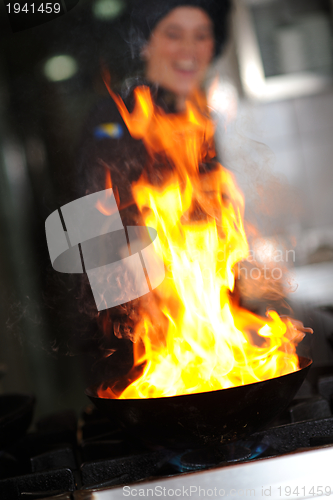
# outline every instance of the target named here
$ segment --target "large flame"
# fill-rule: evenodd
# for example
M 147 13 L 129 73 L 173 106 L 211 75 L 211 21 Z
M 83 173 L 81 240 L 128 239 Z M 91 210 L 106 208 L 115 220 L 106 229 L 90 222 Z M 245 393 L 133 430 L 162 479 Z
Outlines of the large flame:
M 186 105 L 186 112 L 175 114 L 167 114 L 154 104 L 148 87 L 138 87 L 135 91 L 135 107 L 131 114 L 118 96 L 112 95 L 132 136 L 143 141 L 152 158 L 162 153 L 173 167 L 162 186 L 151 185 L 146 174 L 132 187 L 135 201 L 147 226 L 156 228 L 159 238 L 154 244 L 156 252 L 163 257 L 166 268 L 166 279 L 154 292 L 159 320 L 152 308 L 142 308 L 141 321 L 136 328 L 138 339 L 134 346 L 134 366 L 126 381 L 98 391 L 99 396 L 115 398 L 149 398 L 164 397 L 222 389 L 261 381 L 289 373 L 299 368 L 295 344 L 302 336 L 290 319 L 283 319 L 274 311 L 269 311 L 266 317 L 260 317 L 239 306 L 233 295 L 236 263 L 247 258 L 249 249 L 243 223 L 243 198 L 232 175 L 219 165 L 211 172 L 203 167 L 215 157 L 213 120 L 206 114 L 204 99 L 199 94 Z

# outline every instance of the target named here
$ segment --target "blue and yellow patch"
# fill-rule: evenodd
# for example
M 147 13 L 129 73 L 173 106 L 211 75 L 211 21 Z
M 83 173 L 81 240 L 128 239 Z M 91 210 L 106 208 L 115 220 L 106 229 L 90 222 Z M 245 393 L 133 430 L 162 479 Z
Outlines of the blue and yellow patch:
M 95 138 L 100 139 L 108 138 L 119 139 L 123 136 L 123 127 L 118 123 L 105 123 L 97 126 L 94 130 L 94 134 Z

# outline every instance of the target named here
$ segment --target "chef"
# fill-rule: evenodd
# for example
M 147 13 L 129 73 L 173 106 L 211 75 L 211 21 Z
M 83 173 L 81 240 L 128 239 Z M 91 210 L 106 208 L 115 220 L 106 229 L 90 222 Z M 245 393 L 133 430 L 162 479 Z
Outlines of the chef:
M 136 78 L 136 85 L 148 85 L 151 90 L 155 103 L 168 113 L 183 113 L 186 100 L 190 100 L 196 91 L 201 91 L 210 63 L 220 53 L 227 36 L 227 21 L 231 0 L 137 0 L 131 14 L 132 23 L 131 36 L 132 53 L 140 57 L 143 64 L 143 75 Z M 123 224 L 135 222 L 136 212 L 131 193 L 131 184 L 139 179 L 143 169 L 156 160 L 149 158 L 142 141 L 132 138 L 111 96 L 99 103 L 91 113 L 86 123 L 82 137 L 79 166 L 80 196 L 104 189 L 107 168 L 110 172 L 113 186 L 118 191 Z M 123 99 L 129 110 L 133 109 L 133 86 L 124 92 Z M 155 168 L 157 174 L 161 166 Z
M 184 113 L 185 103 L 200 91 L 204 97 L 203 86 L 207 71 L 213 59 L 220 53 L 227 36 L 227 21 L 231 0 L 136 0 L 132 15 L 131 36 L 132 52 L 140 57 L 143 64 L 143 74 L 135 79 L 135 86 L 128 89 L 121 96 L 130 113 L 134 105 L 133 91 L 136 85 L 148 85 L 155 103 L 167 113 Z M 131 184 L 139 179 L 144 169 L 150 169 L 156 177 L 155 182 L 169 166 L 158 158 L 150 158 L 143 141 L 134 139 L 127 128 L 111 96 L 99 103 L 92 111 L 85 125 L 80 149 L 78 178 L 80 187 L 79 196 L 83 196 L 106 188 L 106 174 L 110 173 L 113 188 L 117 193 L 118 205 L 124 226 L 137 224 L 141 225 L 140 215 L 132 196 Z M 132 350 L 131 335 L 137 320 L 137 308 L 134 302 L 125 304 L 98 314 L 93 300 L 89 308 L 90 287 L 88 281 L 81 294 L 85 303 L 84 310 L 91 313 L 91 317 L 98 323 L 95 341 L 89 340 L 86 348 L 95 352 L 95 358 L 101 358 L 108 352 L 113 353 L 112 357 L 113 363 L 101 362 L 93 365 L 96 372 L 94 382 L 105 381 L 115 373 L 119 376 L 122 371 L 126 372 L 132 364 Z M 216 163 L 212 161 L 201 166 L 203 170 L 213 168 Z M 98 329 L 104 333 L 99 336 Z M 105 335 L 105 330 L 110 333 Z

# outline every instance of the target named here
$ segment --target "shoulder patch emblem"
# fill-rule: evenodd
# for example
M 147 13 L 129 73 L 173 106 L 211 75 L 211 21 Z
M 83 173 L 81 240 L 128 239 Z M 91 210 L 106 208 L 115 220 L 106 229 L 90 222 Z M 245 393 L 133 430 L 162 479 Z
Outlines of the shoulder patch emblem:
M 123 127 L 118 123 L 105 123 L 97 126 L 94 130 L 94 137 L 98 139 L 111 138 L 116 139 L 120 139 L 123 135 Z

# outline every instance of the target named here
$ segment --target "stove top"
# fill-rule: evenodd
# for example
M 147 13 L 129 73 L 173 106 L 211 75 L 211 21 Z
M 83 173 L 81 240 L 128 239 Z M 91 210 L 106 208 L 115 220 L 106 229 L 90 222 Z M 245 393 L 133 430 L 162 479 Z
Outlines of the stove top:
M 274 499 L 281 498 L 313 498 L 319 496 L 333 496 L 333 420 L 332 411 L 333 375 L 329 374 L 317 379 L 315 394 L 307 381 L 289 408 L 270 426 L 244 440 L 224 445 L 207 446 L 202 448 L 170 449 L 145 442 L 138 436 L 130 436 L 115 423 L 107 420 L 95 409 L 88 406 L 79 418 L 73 411 L 66 411 L 44 417 L 35 423 L 35 430 L 6 445 L 0 453 L 0 498 L 6 500 L 29 499 L 88 500 L 112 499 L 139 496 L 155 498 L 173 496 L 199 498 L 205 497 L 224 498 L 270 497 Z
M 199 472 L 167 478 L 155 479 L 150 482 L 144 482 L 108 490 L 92 492 L 89 497 L 79 492 L 73 496 L 77 500 L 90 498 L 94 500 L 118 500 L 133 496 L 152 497 L 176 497 L 198 499 L 203 497 L 240 499 L 249 498 L 296 499 L 314 498 L 319 496 L 328 497 L 333 495 L 333 478 L 332 473 L 333 445 L 319 449 L 305 450 L 286 455 L 217 468 L 213 470 Z

